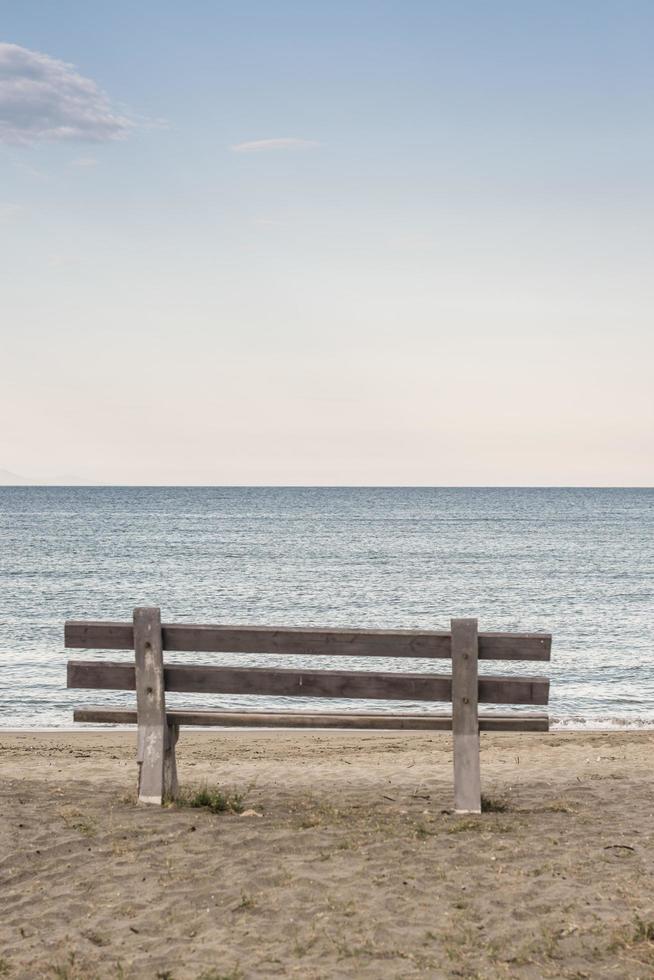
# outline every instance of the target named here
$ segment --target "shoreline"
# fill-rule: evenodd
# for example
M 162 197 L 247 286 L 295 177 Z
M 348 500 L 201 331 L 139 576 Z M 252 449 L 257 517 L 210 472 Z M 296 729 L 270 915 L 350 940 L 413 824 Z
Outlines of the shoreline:
M 654 719 L 640 723 L 614 721 L 612 724 L 590 722 L 583 724 L 560 722 L 553 722 L 548 732 L 536 733 L 543 735 L 553 734 L 614 733 L 643 732 L 654 731 Z M 37 735 L 62 733 L 67 734 L 96 732 L 100 733 L 125 732 L 136 731 L 136 724 L 127 725 L 117 724 L 107 725 L 83 723 L 69 725 L 36 727 L 26 726 L 0 727 L 0 738 L 4 735 L 29 733 Z M 349 729 L 313 728 L 309 729 L 256 726 L 226 726 L 222 727 L 208 726 L 182 725 L 180 731 L 190 733 L 245 732 L 249 733 L 264 732 L 275 732 L 303 734 L 333 732 L 348 733 Z M 399 734 L 397 729 L 380 729 L 376 730 L 382 734 Z M 481 733 L 482 737 L 487 737 L 488 733 Z

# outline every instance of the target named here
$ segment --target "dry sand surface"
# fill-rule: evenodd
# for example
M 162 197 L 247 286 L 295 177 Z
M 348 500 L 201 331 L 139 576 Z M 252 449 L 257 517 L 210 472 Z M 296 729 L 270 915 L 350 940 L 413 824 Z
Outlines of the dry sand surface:
M 244 806 L 262 816 L 211 812 L 187 807 L 145 808 L 134 805 L 134 733 L 113 731 L 0 735 L 0 975 L 10 978 L 219 980 L 229 978 L 654 977 L 654 733 L 615 733 L 483 736 L 482 773 L 485 795 L 496 808 L 476 818 L 452 814 L 450 737 L 421 734 L 182 732 L 178 749 L 180 781 L 186 787 L 207 783 L 244 794 Z

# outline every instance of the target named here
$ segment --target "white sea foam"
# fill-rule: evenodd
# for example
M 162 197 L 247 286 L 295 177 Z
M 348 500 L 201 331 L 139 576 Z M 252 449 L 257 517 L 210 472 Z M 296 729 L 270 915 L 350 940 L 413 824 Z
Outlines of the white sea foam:
M 591 716 L 587 717 L 575 716 L 567 718 L 551 718 L 550 727 L 552 731 L 576 731 L 580 730 L 595 731 L 617 731 L 654 729 L 654 715 L 639 717 L 599 716 Z

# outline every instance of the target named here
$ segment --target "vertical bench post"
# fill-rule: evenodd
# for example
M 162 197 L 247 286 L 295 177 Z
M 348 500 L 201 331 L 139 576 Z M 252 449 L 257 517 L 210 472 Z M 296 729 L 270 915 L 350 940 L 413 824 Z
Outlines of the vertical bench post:
M 481 813 L 480 756 L 478 706 L 478 632 L 476 619 L 452 619 L 451 624 L 452 679 L 452 723 L 453 739 L 455 812 L 460 813 Z
M 175 793 L 176 787 L 175 748 L 177 726 L 168 726 L 166 718 L 162 636 L 159 608 L 134 608 L 133 619 L 137 708 L 138 736 L 137 758 L 139 767 L 138 798 L 139 803 L 161 805 L 166 797 Z

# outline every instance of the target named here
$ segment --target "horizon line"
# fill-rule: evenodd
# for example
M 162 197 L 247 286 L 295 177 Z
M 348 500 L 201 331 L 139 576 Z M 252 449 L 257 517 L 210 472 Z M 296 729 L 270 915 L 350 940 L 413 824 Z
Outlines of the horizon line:
M 634 489 L 654 490 L 654 484 L 493 484 L 477 483 L 465 484 L 453 483 L 433 484 L 429 483 L 409 484 L 315 484 L 293 483 L 254 483 L 250 484 L 232 483 L 181 483 L 177 484 L 159 483 L 45 483 L 31 482 L 29 483 L 1 484 L 0 489 L 86 489 L 90 490 L 101 489 L 282 489 L 477 489 L 597 489 L 617 490 Z

